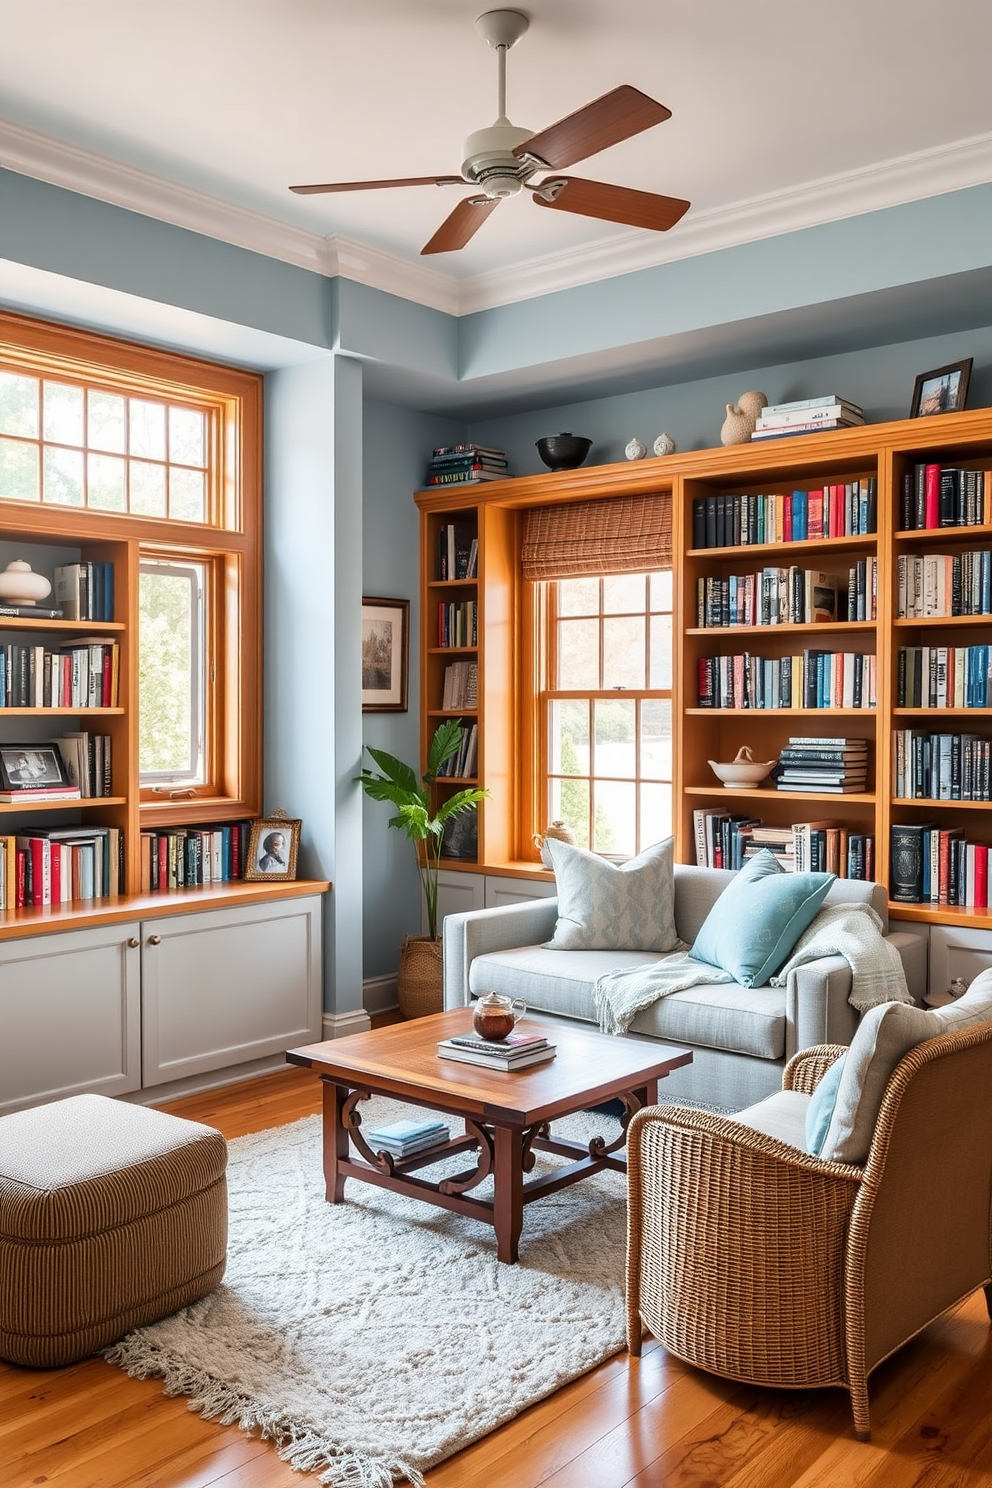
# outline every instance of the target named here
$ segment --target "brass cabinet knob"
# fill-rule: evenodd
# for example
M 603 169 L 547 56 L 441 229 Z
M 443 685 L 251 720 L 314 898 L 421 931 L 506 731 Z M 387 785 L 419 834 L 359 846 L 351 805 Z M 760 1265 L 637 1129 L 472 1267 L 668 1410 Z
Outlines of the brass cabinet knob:
M 128 938 L 127 942 L 128 948 L 138 948 L 140 944 L 139 938 L 133 936 Z
M 161 943 L 161 935 L 154 934 L 149 936 L 148 943 L 151 945 L 157 945 Z

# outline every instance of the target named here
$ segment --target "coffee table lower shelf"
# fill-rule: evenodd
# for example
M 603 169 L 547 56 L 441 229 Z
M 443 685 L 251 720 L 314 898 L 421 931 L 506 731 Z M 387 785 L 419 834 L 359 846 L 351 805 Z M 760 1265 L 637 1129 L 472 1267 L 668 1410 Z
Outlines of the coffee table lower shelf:
M 328 1203 L 343 1202 L 345 1181 L 351 1177 L 477 1220 L 495 1229 L 498 1260 L 517 1262 L 525 1205 L 606 1169 L 626 1173 L 623 1151 L 629 1119 L 640 1107 L 657 1103 L 659 1078 L 692 1060 L 691 1052 L 654 1043 L 609 1038 L 592 1030 L 553 1027 L 559 1054 L 554 1061 L 511 1074 L 442 1060 L 436 1054 L 437 1040 L 470 1023 L 465 1009 L 287 1052 L 288 1061 L 312 1067 L 321 1076 L 323 1088 L 323 1165 Z M 465 1120 L 465 1134 L 402 1159 L 372 1149 L 362 1131 L 361 1104 L 377 1094 Z M 552 1120 L 613 1099 L 622 1104 L 621 1133 L 611 1141 L 598 1135 L 584 1145 L 554 1135 Z M 417 1176 L 418 1171 L 459 1153 L 475 1156 L 464 1169 L 434 1181 Z M 538 1152 L 550 1153 L 571 1160 L 531 1178 Z M 492 1196 L 480 1197 L 473 1191 L 492 1178 Z

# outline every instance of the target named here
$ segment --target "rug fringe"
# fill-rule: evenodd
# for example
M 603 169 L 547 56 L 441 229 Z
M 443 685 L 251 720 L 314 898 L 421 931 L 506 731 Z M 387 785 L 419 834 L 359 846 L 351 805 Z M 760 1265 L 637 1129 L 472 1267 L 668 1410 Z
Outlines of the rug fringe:
M 174 1363 L 162 1351 L 145 1341 L 138 1330 L 100 1353 L 107 1362 L 123 1369 L 129 1376 L 137 1379 L 162 1378 L 166 1396 L 188 1396 L 188 1408 L 204 1417 L 257 1434 L 276 1443 L 279 1456 L 295 1471 L 320 1472 L 317 1481 L 335 1488 L 391 1488 L 395 1482 L 405 1480 L 415 1488 L 425 1488 L 424 1476 L 411 1464 L 398 1460 L 390 1462 L 339 1447 L 314 1431 L 308 1424 L 283 1418 L 276 1412 L 263 1410 L 257 1402 L 230 1389 L 203 1370 Z

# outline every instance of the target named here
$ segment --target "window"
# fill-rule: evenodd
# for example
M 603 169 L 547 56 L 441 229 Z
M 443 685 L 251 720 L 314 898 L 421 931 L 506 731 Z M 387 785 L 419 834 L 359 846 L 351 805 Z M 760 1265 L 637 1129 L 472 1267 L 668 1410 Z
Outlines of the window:
M 139 591 L 139 766 L 142 786 L 203 786 L 206 782 L 204 724 L 207 663 L 207 638 L 205 622 L 206 569 L 203 564 L 167 560 L 145 561 L 140 564 Z
M 672 675 L 672 573 L 668 571 L 563 579 L 543 585 L 548 686 L 542 692 L 544 782 L 548 816 L 566 821 L 581 844 L 603 854 L 628 857 L 670 834 L 672 827 L 671 679 Z

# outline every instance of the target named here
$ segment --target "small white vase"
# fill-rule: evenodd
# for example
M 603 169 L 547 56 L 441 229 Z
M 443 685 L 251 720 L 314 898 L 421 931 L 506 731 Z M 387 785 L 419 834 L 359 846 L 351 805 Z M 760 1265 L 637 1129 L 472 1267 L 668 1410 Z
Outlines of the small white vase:
M 13 560 L 0 574 L 0 601 L 15 605 L 31 606 L 46 598 L 51 593 L 52 583 L 42 575 L 35 573 L 25 560 Z
M 662 433 L 654 440 L 653 449 L 655 455 L 661 457 L 674 453 L 676 450 L 676 443 L 668 433 Z
M 628 460 L 632 461 L 642 459 L 646 454 L 646 447 L 643 442 L 635 437 L 630 440 L 625 448 L 625 455 Z

